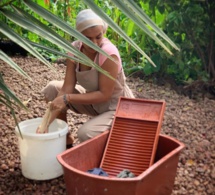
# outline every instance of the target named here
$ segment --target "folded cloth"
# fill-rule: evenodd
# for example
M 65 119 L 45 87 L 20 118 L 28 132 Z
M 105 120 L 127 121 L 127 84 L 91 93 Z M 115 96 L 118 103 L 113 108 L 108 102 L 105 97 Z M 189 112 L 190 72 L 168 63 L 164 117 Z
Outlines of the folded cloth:
M 108 177 L 108 175 L 105 171 L 104 172 L 102 168 L 94 168 L 87 171 L 87 172 L 91 174 L 102 176 L 104 176 Z
M 120 172 L 117 176 L 119 178 L 132 178 L 136 176 L 133 174 L 133 173 L 126 169 L 124 169 L 124 170 Z

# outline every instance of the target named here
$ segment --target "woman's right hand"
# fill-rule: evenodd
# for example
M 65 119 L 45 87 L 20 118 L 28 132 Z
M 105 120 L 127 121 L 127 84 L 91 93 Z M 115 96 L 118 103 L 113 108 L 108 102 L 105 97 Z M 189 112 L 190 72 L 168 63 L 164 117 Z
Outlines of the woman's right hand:
M 40 126 L 39 126 L 36 131 L 37 134 L 43 134 L 48 133 L 48 128 L 46 129 L 42 132 L 40 130 Z
M 63 96 L 62 95 L 57 97 L 51 102 L 50 107 L 51 112 L 59 112 L 59 113 L 64 110 L 66 109 L 66 107 L 65 103 L 63 99 Z

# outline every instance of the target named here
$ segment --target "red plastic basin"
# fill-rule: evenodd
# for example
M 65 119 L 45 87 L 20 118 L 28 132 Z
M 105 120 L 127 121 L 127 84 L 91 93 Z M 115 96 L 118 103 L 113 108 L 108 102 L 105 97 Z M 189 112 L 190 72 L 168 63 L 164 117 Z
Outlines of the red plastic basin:
M 129 178 L 105 177 L 90 174 L 85 171 L 97 167 L 99 167 L 103 156 L 109 133 L 109 131 L 107 131 L 102 134 L 85 142 L 58 155 L 57 158 L 64 170 L 64 178 L 66 186 L 66 191 L 68 195 L 107 195 L 117 195 L 121 194 L 126 195 L 169 195 L 172 191 L 176 174 L 180 151 L 184 148 L 184 144 L 171 137 L 163 135 L 159 135 L 159 140 L 154 163 L 147 169 L 135 178 Z

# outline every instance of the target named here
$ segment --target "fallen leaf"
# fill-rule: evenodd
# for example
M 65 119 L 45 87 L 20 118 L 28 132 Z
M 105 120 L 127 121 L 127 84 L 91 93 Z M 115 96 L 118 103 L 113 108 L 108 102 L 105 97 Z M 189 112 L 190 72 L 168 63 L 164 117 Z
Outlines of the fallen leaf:
M 195 162 L 193 160 L 189 159 L 188 161 L 187 159 L 187 164 L 191 166 L 195 164 Z
M 21 102 L 26 106 L 28 105 L 28 103 L 33 99 L 31 98 L 30 98 L 26 101 Z

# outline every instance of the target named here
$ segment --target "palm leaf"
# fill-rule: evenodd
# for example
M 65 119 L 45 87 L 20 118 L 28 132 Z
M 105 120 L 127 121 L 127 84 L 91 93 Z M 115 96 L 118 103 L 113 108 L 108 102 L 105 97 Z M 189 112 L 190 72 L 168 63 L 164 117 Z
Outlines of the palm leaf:
M 129 7 L 132 9 L 133 13 L 134 13 L 138 16 L 147 24 L 152 27 L 154 31 L 158 34 L 165 40 L 174 48 L 179 51 L 180 51 L 180 50 L 172 40 L 157 26 L 149 17 L 134 1 L 127 0 L 123 0 L 128 6 Z
M 94 44 L 87 38 L 75 29 L 73 28 L 63 20 L 58 17 L 42 7 L 35 3 L 29 0 L 24 0 L 25 4 L 30 7 L 30 8 L 48 21 L 54 25 L 58 27 L 65 32 L 74 37 L 75 37 L 83 42 L 95 50 L 99 52 L 105 56 L 106 56 L 110 59 L 114 61 L 115 61 L 114 59 L 101 49 L 101 48 Z
M 17 119 L 15 115 L 14 108 L 11 106 L 14 104 L 11 100 L 10 97 L 12 97 L 12 99 L 16 101 L 19 105 L 25 109 L 27 109 L 22 103 L 8 88 L 4 83 L 4 81 L 2 76 L 0 73 L 0 89 L 2 89 L 4 93 L 4 96 L 0 94 L 0 102 L 2 102 L 9 108 L 12 115 L 15 121 L 16 126 L 18 127 L 19 133 L 21 137 L 22 138 L 23 138 L 22 135 L 21 131 L 19 127 Z
M 53 31 L 44 24 L 26 12 L 17 7 L 13 6 L 12 6 L 17 13 L 21 14 L 23 16 L 29 20 L 30 20 L 41 27 L 42 28 L 47 31 L 48 31 L 58 38 L 61 39 L 62 39 L 62 37 L 54 31 Z M 46 49 L 45 50 L 55 54 L 69 58 L 77 62 L 84 64 L 85 62 L 85 61 L 80 59 L 76 57 L 72 57 L 66 54 L 61 52 L 57 52 L 57 50 L 54 50 L 54 49 L 43 46 L 44 45 L 33 43 L 35 42 L 28 41 L 29 44 L 34 45 L 34 46 L 42 49 Z M 70 44 L 69 42 L 68 44 Z
M 140 28 L 150 37 L 154 40 L 161 46 L 171 55 L 173 55 L 171 51 L 167 48 L 159 38 L 153 34 L 153 32 L 148 29 L 144 22 L 137 17 L 135 16 L 135 12 L 134 12 L 126 6 L 126 4 L 121 1 L 113 0 L 111 1 L 128 17 L 133 20 L 136 25 Z
M 0 24 L 0 32 L 2 33 L 9 38 L 9 39 L 18 44 L 30 53 L 37 58 L 42 62 L 48 66 L 49 68 L 53 69 L 52 65 L 39 53 L 29 44 L 19 35 L 12 30 L 5 24 L 2 21 Z
M 113 79 L 115 79 L 106 71 L 105 71 L 98 65 L 91 60 L 85 55 L 67 41 L 60 36 L 55 36 L 55 32 L 50 29 L 48 31 L 47 29 L 42 27 L 43 26 L 36 25 L 27 19 L 19 14 L 9 11 L 10 10 L 1 9 L 1 10 L 3 14 L 14 22 L 26 29 L 33 32 L 46 39 L 60 47 L 68 52 L 71 52 L 79 58 L 81 58 L 85 65 L 92 67 L 93 67 L 110 78 Z
M 148 60 L 152 65 L 156 67 L 156 65 L 154 63 L 146 53 L 131 39 L 127 36 L 127 35 L 113 20 L 105 13 L 91 0 L 81 0 L 86 4 L 98 15 L 114 30 L 130 44 Z
M 11 109 L 10 110 L 10 114 L 11 113 L 14 119 L 16 126 L 18 127 L 19 133 L 21 137 L 22 138 L 23 138 L 22 135 L 21 130 L 20 130 L 18 122 L 15 114 L 14 109 L 12 106 L 12 104 L 15 104 L 10 100 L 11 99 L 6 96 L 7 97 L 5 97 L 0 94 L 0 103 L 1 103 L 7 106 L 7 108 Z M 6 101 L 5 101 L 1 98 L 5 98 Z
M 30 76 L 19 67 L 14 61 L 1 50 L 0 51 L 0 59 L 4 61 L 8 64 L 20 74 L 25 77 L 29 79 L 30 80 L 32 80 Z
M 9 99 L 10 98 L 14 100 L 18 105 L 26 109 L 27 109 L 24 105 L 19 99 L 20 98 L 17 98 L 15 94 L 7 87 L 3 81 L 3 79 L 1 75 L 0 73 L 0 88 L 8 98 L 6 98 L 4 99 L 8 101 Z
M 50 48 L 40 44 L 30 41 L 28 41 L 31 45 L 35 47 L 40 48 L 54 54 L 65 57 L 78 62 L 83 64 L 84 62 L 80 59 L 69 55 L 65 53 L 63 53 L 55 49 Z
M 4 96 L 6 95 L 4 95 L 0 94 L 0 104 L 4 104 L 5 105 L 11 109 L 12 109 L 14 108 L 10 105 L 13 104 L 15 106 L 17 105 L 13 102 L 10 103 L 12 104 L 8 104 L 8 98 Z

